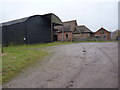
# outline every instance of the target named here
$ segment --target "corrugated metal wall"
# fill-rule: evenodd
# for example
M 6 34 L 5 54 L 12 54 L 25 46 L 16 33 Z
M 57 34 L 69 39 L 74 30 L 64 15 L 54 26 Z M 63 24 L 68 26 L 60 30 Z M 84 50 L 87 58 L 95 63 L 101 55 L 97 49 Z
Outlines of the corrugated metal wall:
M 31 17 L 27 20 L 24 22 L 13 24 L 5 26 L 2 27 L 2 44 L 6 46 L 9 45 L 13 44 L 15 45 L 26 44 L 41 43 L 46 43 L 51 42 L 51 34 L 50 21 L 48 19 L 44 18 L 43 18 L 40 16 L 35 16 Z
M 27 20 L 26 24 L 27 36 L 27 40 L 28 44 L 37 43 L 47 43 L 51 42 L 51 32 L 50 21 L 48 19 L 38 16 L 34 17 L 32 17 Z
M 20 44 L 24 44 L 25 30 L 25 23 L 18 23 L 10 25 L 7 26 L 3 26 L 2 29 L 2 41 L 3 45 L 17 44 L 15 45 Z

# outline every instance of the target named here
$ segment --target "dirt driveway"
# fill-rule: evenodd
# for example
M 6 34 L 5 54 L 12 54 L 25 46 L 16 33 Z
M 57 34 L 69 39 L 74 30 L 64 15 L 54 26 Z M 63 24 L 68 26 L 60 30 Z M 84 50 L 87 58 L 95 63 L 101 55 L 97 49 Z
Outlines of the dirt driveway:
M 14 88 L 114 88 L 118 87 L 118 44 L 115 42 L 112 42 L 108 43 L 81 43 L 65 45 L 55 46 L 48 48 L 47 49 L 53 54 L 45 59 L 42 65 L 39 65 L 39 63 L 33 68 L 30 69 L 23 72 L 15 78 L 9 82 L 3 85 L 3 87 Z

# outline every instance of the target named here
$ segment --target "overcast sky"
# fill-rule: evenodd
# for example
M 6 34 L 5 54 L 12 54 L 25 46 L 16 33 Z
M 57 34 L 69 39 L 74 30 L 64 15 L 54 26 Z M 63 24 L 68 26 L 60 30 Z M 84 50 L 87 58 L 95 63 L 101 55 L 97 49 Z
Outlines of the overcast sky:
M 29 16 L 38 14 L 40 15 L 49 13 L 53 13 L 55 14 L 63 21 L 77 20 L 78 25 L 85 25 L 90 29 L 93 31 L 97 31 L 100 27 L 103 27 L 110 31 L 116 31 L 114 30 L 118 29 L 118 1 L 120 0 L 19 0 L 0 0 L 0 23 L 17 19 Z

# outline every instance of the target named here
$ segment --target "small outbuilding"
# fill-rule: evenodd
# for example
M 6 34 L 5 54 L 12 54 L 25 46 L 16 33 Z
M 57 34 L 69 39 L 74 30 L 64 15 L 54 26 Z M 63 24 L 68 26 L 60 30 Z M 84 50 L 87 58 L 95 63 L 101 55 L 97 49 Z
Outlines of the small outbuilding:
M 120 42 L 120 30 L 116 30 L 116 31 L 111 32 L 111 39 L 114 40 L 119 40 Z
M 77 26 L 77 28 L 74 32 L 73 36 L 73 40 L 76 41 L 90 40 L 93 36 L 93 32 L 87 27 L 84 25 L 79 25 L 81 26 Z
M 40 15 L 36 15 L 24 18 L 11 21 L 7 22 L 1 24 L 2 30 L 2 44 L 5 45 L 16 44 L 14 45 L 19 44 L 26 44 L 43 43 L 47 43 L 54 42 L 54 34 L 55 32 L 53 27 L 58 25 L 62 25 L 62 22 L 59 17 L 52 13 L 48 13 L 50 14 Z
M 107 30 L 102 27 L 103 28 L 101 28 L 97 31 L 94 33 L 94 37 L 98 40 L 106 40 L 104 41 L 109 40 L 111 40 L 111 32 Z

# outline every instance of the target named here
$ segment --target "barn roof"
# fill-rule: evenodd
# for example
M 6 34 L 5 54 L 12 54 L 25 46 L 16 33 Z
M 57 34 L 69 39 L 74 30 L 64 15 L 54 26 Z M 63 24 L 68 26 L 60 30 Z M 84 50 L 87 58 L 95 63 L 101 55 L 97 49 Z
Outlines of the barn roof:
M 47 13 L 49 14 L 44 14 L 43 17 L 45 17 L 49 19 L 50 21 L 51 19 L 51 22 L 55 25 L 62 25 L 62 22 L 59 17 L 52 13 Z
M 102 30 L 103 30 L 110 33 L 109 31 L 102 27 L 100 29 L 93 33 L 96 33 Z
M 5 26 L 14 24 L 24 22 L 30 17 L 26 17 L 24 18 L 19 19 L 6 22 L 2 23 L 2 26 Z
M 74 31 L 76 28 L 77 24 L 76 20 L 72 20 L 72 21 L 63 22 L 63 24 L 66 32 L 67 31 Z
M 91 33 L 93 32 L 84 25 L 79 25 L 81 26 L 77 26 L 77 28 L 75 32 L 73 33 Z
M 69 21 L 63 22 L 63 26 L 56 26 L 53 28 L 58 29 L 59 32 L 63 31 L 62 30 L 62 29 L 66 32 L 76 31 L 75 30 L 77 25 L 77 21 L 75 20 L 73 20 Z
M 1 26 L 5 26 L 14 24 L 24 22 L 31 17 L 38 16 L 45 17 L 49 19 L 50 21 L 51 19 L 51 22 L 55 25 L 61 25 L 62 23 L 62 22 L 59 17 L 52 13 L 48 13 L 50 14 L 39 15 L 35 15 L 23 18 L 19 19 L 6 22 L 2 23 L 1 22 Z

